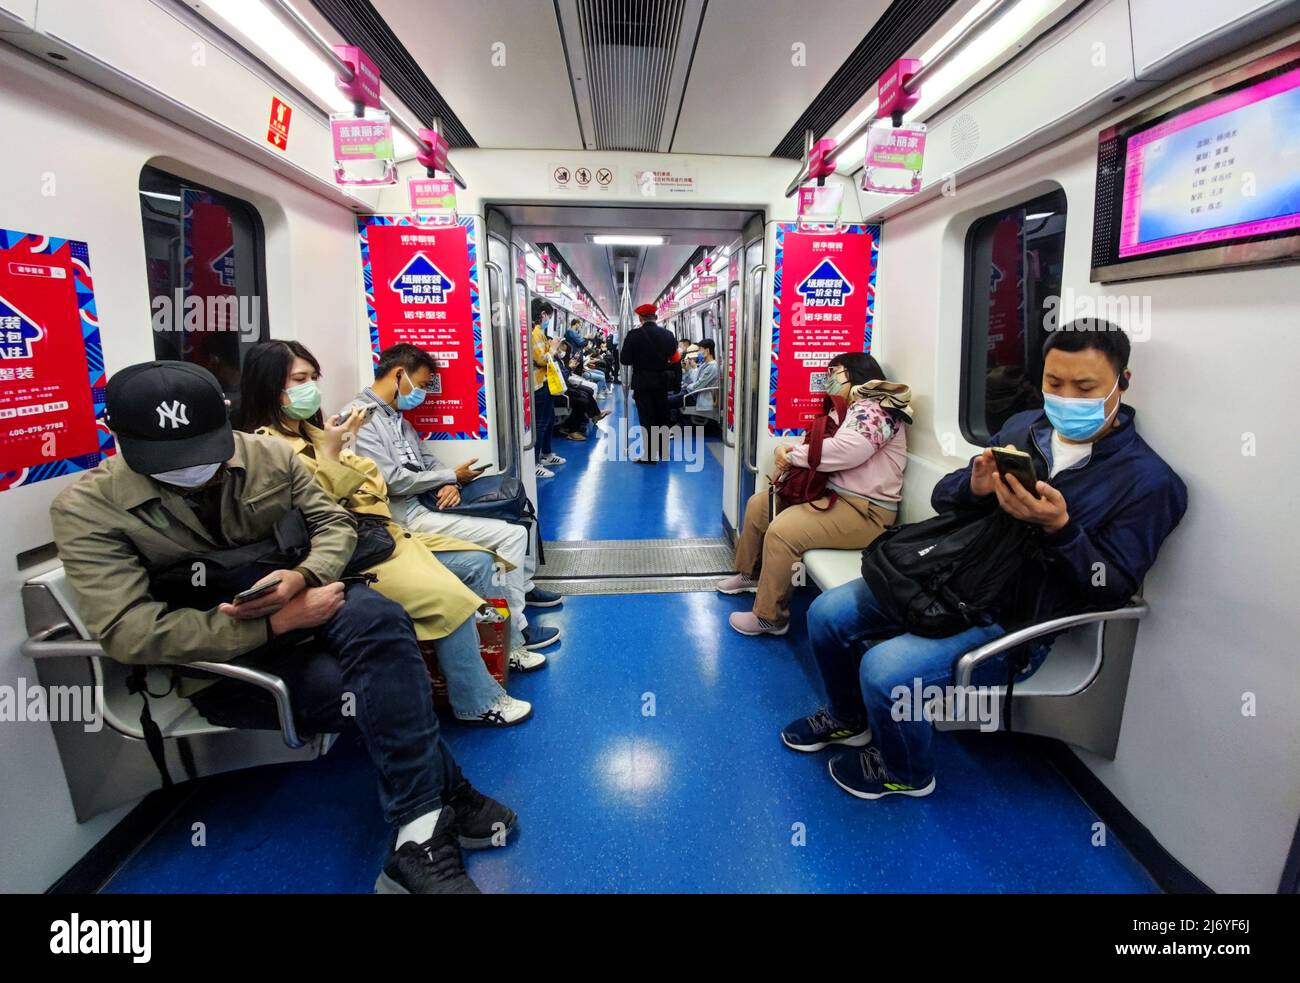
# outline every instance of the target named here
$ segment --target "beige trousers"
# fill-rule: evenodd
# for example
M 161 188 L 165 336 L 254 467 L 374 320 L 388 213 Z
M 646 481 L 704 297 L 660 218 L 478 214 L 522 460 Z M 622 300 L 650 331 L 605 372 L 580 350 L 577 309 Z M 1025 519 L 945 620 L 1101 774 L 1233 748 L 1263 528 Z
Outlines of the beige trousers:
M 749 498 L 736 550 L 735 565 L 738 572 L 760 580 L 753 612 L 767 621 L 784 622 L 789 618 L 788 602 L 793 589 L 793 580 L 796 564 L 807 550 L 820 548 L 863 549 L 877 538 L 885 527 L 894 524 L 898 513 L 861 498 L 839 495 L 831 508 L 821 511 L 827 500 L 783 508 L 780 499 L 776 498 L 778 513 L 769 523 L 769 492 L 764 488 Z

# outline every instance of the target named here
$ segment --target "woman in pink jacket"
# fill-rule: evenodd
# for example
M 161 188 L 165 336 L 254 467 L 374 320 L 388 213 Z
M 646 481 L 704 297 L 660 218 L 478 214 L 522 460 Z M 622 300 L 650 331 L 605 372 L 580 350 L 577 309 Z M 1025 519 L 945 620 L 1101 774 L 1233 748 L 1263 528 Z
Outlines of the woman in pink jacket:
M 833 436 L 824 440 L 819 471 L 828 473 L 828 489 L 834 493 L 834 502 L 827 507 L 829 496 L 814 503 L 786 507 L 776 498 L 777 516 L 769 520 L 769 491 L 765 487 L 749 499 L 734 560 L 738 573 L 720 582 L 716 588 L 725 594 L 756 593 L 753 611 L 732 613 L 729 624 L 744 635 L 783 634 L 788 630 L 790 597 L 795 566 L 805 551 L 818 548 L 863 549 L 896 519 L 906 461 L 906 426 L 911 423 L 909 388 L 886 380 L 875 358 L 863 353 L 846 353 L 833 358 L 828 366 L 826 393 L 845 396 L 849 403 L 846 417 Z M 807 467 L 807 445 L 777 447 L 773 476 L 792 466 Z

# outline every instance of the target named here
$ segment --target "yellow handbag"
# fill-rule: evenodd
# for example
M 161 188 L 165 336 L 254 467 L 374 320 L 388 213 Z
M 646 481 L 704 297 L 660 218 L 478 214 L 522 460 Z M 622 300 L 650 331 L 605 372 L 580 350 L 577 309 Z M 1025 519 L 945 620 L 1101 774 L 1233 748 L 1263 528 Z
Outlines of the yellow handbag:
M 562 375 L 553 359 L 548 359 L 547 370 L 547 380 L 549 392 L 553 395 L 560 395 L 566 393 L 567 387 Z

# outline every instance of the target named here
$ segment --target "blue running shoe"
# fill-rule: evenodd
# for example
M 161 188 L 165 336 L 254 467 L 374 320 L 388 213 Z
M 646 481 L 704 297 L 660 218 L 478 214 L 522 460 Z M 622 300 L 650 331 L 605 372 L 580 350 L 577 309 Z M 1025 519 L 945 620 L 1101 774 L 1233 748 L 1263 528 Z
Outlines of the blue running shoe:
M 924 785 L 916 786 L 898 781 L 885 769 L 878 748 L 869 745 L 864 750 L 839 754 L 831 758 L 828 765 L 830 775 L 837 785 L 850 794 L 860 799 L 875 800 L 891 794 L 898 794 L 915 797 L 929 796 L 935 789 L 936 783 L 933 777 Z
M 523 630 L 524 648 L 531 651 L 546 648 L 558 641 L 561 634 L 560 629 L 556 627 L 546 627 L 530 624 Z
M 820 708 L 810 717 L 799 719 L 786 727 L 781 733 L 781 740 L 787 747 L 800 752 L 816 752 L 834 744 L 856 747 L 864 746 L 870 743 L 871 737 L 870 729 L 866 724 L 856 725 L 837 721 L 826 708 Z
M 563 602 L 563 595 L 536 586 L 528 592 L 525 599 L 527 607 L 534 607 L 543 608 L 560 606 Z

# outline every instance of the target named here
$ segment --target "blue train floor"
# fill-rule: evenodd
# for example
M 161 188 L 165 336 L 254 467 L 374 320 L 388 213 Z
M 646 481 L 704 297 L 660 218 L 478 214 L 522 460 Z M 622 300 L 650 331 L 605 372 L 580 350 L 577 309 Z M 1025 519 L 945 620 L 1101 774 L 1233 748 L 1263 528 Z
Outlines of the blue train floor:
M 1114 837 L 1093 846 L 1096 817 L 1031 745 L 1003 735 L 937 734 L 938 788 L 929 798 L 862 802 L 841 791 L 827 776 L 827 754 L 799 755 L 779 743 L 780 727 L 817 707 L 821 693 L 802 627 L 810 590 L 796 593 L 793 630 L 783 638 L 742 638 L 728 627 L 726 617 L 751 601 L 709 593 L 573 596 L 538 617 L 564 630 L 545 670 L 510 680 L 512 694 L 535 703 L 534 717 L 515 729 L 476 730 L 445 720 L 444 735 L 473 783 L 518 810 L 521 827 L 509 847 L 466 855 L 470 874 L 484 890 L 496 892 L 1149 892 L 1157 886 Z M 206 781 L 107 887 L 109 892 L 369 892 L 392 843 L 378 806 L 373 769 L 356 737 L 343 736 L 322 760 L 228 774 Z M 720 535 L 721 468 L 715 451 L 705 448 L 698 471 L 681 461 L 650 467 L 609 459 L 622 411 L 621 392 L 606 431 L 585 443 L 555 442 L 569 462 L 541 484 L 539 508 L 547 540 L 677 538 Z
M 548 892 L 1147 892 L 1157 887 L 1114 837 L 1093 847 L 1095 816 L 1035 750 L 1002 735 L 937 735 L 938 788 L 929 798 L 858 801 L 835 787 L 826 772 L 827 754 L 797 755 L 779 743 L 778 728 L 818 705 L 815 671 L 797 630 L 781 638 L 747 639 L 729 630 L 725 618 L 747 601 L 708 593 L 571 597 L 545 617 L 565 630 L 545 670 L 510 680 L 513 694 L 535 702 L 535 717 L 517 728 L 491 732 L 445 724 L 444 735 L 473 783 L 519 811 L 520 834 L 507 848 L 466 855 L 469 872 L 485 891 Z M 355 738 L 343 737 L 323 760 L 231 774 L 208 782 L 123 869 L 107 889 L 113 892 L 368 892 L 391 844 L 376 798 L 374 772 Z M 206 846 L 193 846 L 194 824 L 202 823 Z M 808 598 L 803 591 L 794 617 L 801 625 Z
M 635 408 L 628 405 L 630 420 L 624 415 L 622 387 L 614 387 L 614 395 L 600 405 L 613 412 L 599 426 L 590 428 L 588 441 L 577 442 L 555 437 L 552 449 L 569 463 L 554 467 L 555 478 L 538 480 L 538 509 L 543 540 L 673 539 L 723 536 L 721 506 L 723 469 L 716 450 L 720 442 L 715 436 L 697 444 L 693 433 L 686 447 L 690 460 L 665 461 L 657 465 L 639 465 L 623 458 L 621 446 L 629 424 L 636 425 Z

